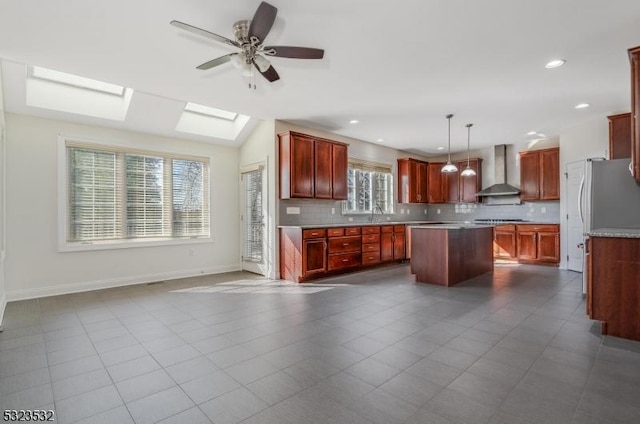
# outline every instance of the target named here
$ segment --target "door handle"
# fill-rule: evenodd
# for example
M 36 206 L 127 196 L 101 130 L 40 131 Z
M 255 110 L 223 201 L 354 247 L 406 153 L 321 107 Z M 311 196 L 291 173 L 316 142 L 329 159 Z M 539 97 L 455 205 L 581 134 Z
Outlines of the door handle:
M 580 220 L 584 225 L 583 203 L 583 199 L 584 189 L 585 178 L 584 173 L 581 179 L 580 186 L 578 194 L 578 209 Z

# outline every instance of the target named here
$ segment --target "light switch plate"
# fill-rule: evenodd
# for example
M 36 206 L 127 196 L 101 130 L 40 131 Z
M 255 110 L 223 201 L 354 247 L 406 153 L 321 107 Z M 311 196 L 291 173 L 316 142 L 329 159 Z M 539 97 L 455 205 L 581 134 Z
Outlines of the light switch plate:
M 300 213 L 300 208 L 298 207 L 287 207 L 286 209 L 286 213 L 289 215 L 295 214 L 293 215 L 299 215 Z

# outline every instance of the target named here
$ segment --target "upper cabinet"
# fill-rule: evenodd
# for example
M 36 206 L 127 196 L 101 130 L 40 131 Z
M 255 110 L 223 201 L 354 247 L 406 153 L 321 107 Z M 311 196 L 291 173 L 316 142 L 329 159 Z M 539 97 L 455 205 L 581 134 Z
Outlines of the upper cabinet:
M 299 198 L 310 198 L 343 200 L 347 198 L 348 149 L 346 144 L 311 136 L 290 131 L 279 135 L 280 193 L 280 199 Z
M 631 139 L 631 130 L 632 126 L 631 113 L 624 113 L 606 117 L 609 119 L 609 155 L 610 159 L 614 159 L 631 158 L 631 148 L 632 144 Z
M 469 160 L 469 165 L 477 174 L 473 176 L 462 176 L 461 174 L 468 164 L 466 160 L 454 162 L 458 169 L 458 172 L 448 173 L 442 173 L 444 198 L 445 203 L 474 203 L 479 201 L 475 194 L 481 190 L 481 165 L 482 159 L 474 158 Z
M 542 200 L 559 200 L 559 148 L 554 148 L 532 151 L 520 152 L 520 177 L 521 199 L 529 201 Z
M 428 203 L 428 163 L 423 161 L 407 158 L 398 159 L 398 203 Z
M 428 203 L 444 203 L 445 200 L 444 195 L 444 179 L 443 174 L 441 170 L 445 163 L 428 163 Z
M 640 101 L 640 46 L 628 50 L 631 67 L 631 117 L 632 121 L 631 130 L 631 147 L 632 169 L 632 173 L 636 181 L 640 183 Z

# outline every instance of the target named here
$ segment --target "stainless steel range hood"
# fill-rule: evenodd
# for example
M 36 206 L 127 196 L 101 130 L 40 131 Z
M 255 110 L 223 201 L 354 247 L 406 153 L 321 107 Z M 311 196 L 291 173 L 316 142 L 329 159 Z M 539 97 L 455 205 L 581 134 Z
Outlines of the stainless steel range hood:
M 507 165 L 506 152 L 507 146 L 503 144 L 494 146 L 495 170 L 495 184 L 482 190 L 476 194 L 479 197 L 510 196 L 516 196 L 520 194 L 520 190 L 517 188 L 507 183 Z

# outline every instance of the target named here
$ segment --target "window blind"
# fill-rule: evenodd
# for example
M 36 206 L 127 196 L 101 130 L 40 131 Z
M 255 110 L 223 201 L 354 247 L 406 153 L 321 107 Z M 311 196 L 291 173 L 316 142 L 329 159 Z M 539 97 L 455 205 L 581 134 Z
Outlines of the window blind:
M 128 150 L 101 145 L 93 146 L 70 141 L 66 145 L 67 157 L 67 220 L 68 224 L 67 241 L 76 242 L 122 239 L 170 237 L 197 237 L 210 235 L 209 212 L 209 159 Z

